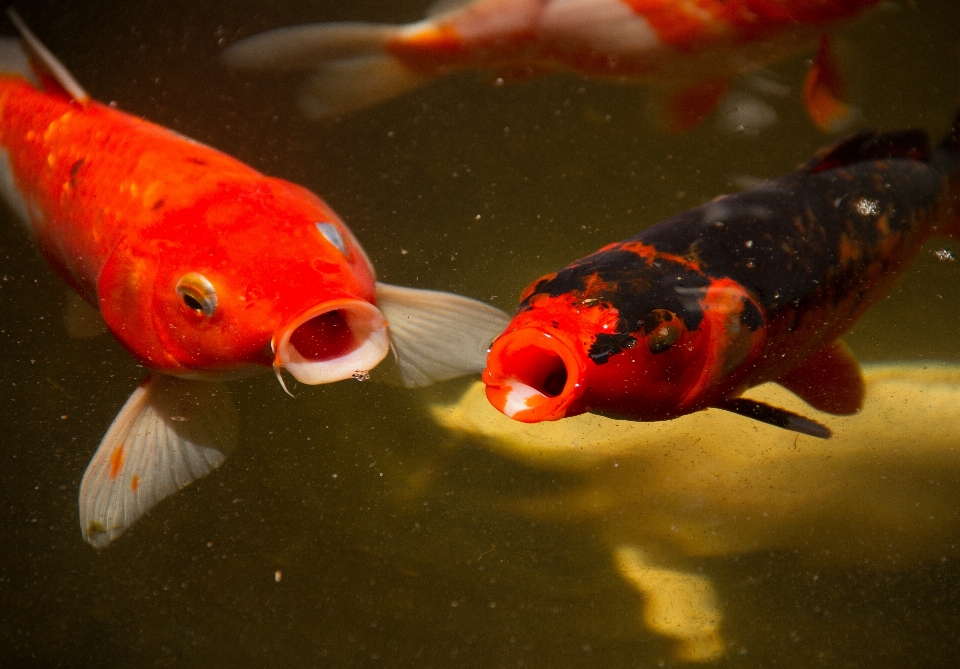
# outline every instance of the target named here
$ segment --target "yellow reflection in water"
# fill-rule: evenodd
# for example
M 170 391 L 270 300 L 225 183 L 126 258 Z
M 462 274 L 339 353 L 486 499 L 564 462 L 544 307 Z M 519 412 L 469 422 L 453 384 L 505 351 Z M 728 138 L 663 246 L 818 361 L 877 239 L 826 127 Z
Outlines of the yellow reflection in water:
M 578 521 L 603 518 L 600 533 L 622 578 L 643 596 L 642 626 L 676 641 L 676 658 L 705 662 L 723 654 L 722 613 L 714 586 L 701 574 L 689 571 L 689 558 L 739 554 L 768 549 L 791 549 L 812 566 L 861 565 L 880 570 L 903 570 L 939 561 L 958 552 L 952 539 L 960 528 L 954 484 L 960 474 L 960 366 L 935 364 L 904 364 L 867 367 L 867 399 L 862 413 L 846 418 L 819 413 L 773 383 L 751 390 L 747 396 L 812 417 L 832 429 L 835 437 L 821 441 L 714 409 L 670 421 L 654 423 L 624 422 L 586 414 L 552 423 L 527 424 L 511 421 L 488 406 L 480 383 L 474 384 L 456 404 L 432 406 L 433 416 L 446 427 L 469 434 L 496 452 L 539 468 L 583 473 L 582 484 L 560 494 L 522 498 L 515 510 L 534 517 Z

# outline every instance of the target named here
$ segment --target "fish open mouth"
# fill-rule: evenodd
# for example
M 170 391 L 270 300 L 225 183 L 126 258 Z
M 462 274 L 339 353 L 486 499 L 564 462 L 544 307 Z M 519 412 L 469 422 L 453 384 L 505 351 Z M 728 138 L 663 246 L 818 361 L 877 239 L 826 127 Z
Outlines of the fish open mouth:
M 509 417 L 522 422 L 535 422 L 560 419 L 567 415 L 573 403 L 581 397 L 585 389 L 583 379 L 585 368 L 571 343 L 534 327 L 523 327 L 504 334 L 494 342 L 487 359 L 487 366 L 483 374 L 487 397 L 493 406 Z
M 389 349 L 389 340 L 386 320 L 376 306 L 361 300 L 343 300 L 325 303 L 306 312 L 283 327 L 274 338 L 273 347 L 275 354 L 274 367 L 287 369 L 299 382 L 313 385 L 332 382 L 364 374 L 375 367 L 386 355 Z

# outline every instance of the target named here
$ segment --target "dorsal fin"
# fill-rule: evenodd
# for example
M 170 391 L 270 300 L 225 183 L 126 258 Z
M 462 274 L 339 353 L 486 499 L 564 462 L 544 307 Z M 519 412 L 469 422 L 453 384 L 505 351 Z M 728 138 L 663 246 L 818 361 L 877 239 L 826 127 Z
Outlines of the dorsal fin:
M 51 77 L 63 90 L 72 99 L 82 104 L 87 104 L 90 98 L 88 94 L 73 77 L 62 63 L 50 52 L 26 25 L 13 8 L 8 8 L 7 14 L 20 34 L 24 42 L 26 50 L 35 66 Z
M 896 158 L 911 159 L 925 162 L 930 159 L 930 142 L 927 133 L 922 130 L 909 130 L 881 133 L 870 130 L 864 130 L 845 139 L 832 147 L 819 151 L 800 168 L 812 173 L 849 165 L 859 162 L 877 160 L 887 160 Z

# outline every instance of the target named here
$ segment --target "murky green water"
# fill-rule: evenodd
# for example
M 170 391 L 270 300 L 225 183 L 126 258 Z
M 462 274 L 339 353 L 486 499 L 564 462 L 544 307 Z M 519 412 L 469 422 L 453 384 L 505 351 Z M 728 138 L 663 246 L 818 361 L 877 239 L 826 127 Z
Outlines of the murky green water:
M 0 666 L 654 667 L 673 664 L 672 644 L 639 624 L 640 597 L 619 578 L 601 536 L 606 517 L 534 519 L 506 502 L 575 489 L 578 476 L 514 463 L 437 427 L 423 406 L 429 399 L 457 396 L 463 382 L 415 393 L 367 382 L 298 389 L 291 400 L 270 375 L 231 384 L 243 418 L 240 449 L 221 469 L 159 505 L 110 548 L 98 554 L 81 540 L 75 504 L 80 477 L 102 434 L 144 372 L 110 337 L 84 341 L 68 339 L 61 322 L 66 291 L 5 212 L 0 242 Z M 262 170 L 303 184 L 322 195 L 348 222 L 387 282 L 464 292 L 511 310 L 526 283 L 600 246 L 730 189 L 747 177 L 778 176 L 830 140 L 810 127 L 796 96 L 806 62 L 801 57 L 778 65 L 769 76 L 792 89 L 788 96 L 763 98 L 778 114 L 778 123 L 754 136 L 725 130 L 716 118 L 680 138 L 657 135 L 646 121 L 642 90 L 559 76 L 496 89 L 471 73 L 332 123 L 307 124 L 296 114 L 292 79 L 225 74 L 214 61 L 218 40 L 291 23 L 327 20 L 411 20 L 423 14 L 423 2 L 230 2 L 20 2 L 22 16 L 94 96 L 222 149 Z M 954 666 L 960 654 L 960 569 L 946 537 L 938 537 L 919 565 L 881 570 L 866 563 L 821 564 L 803 548 L 695 560 L 688 567 L 711 578 L 721 600 L 727 666 Z M 955 112 L 960 88 L 960 4 L 933 0 L 883 8 L 843 33 L 854 57 L 864 124 L 888 129 L 919 125 L 939 135 Z M 863 360 L 928 359 L 960 361 L 960 264 L 939 262 L 925 252 L 899 289 L 860 323 L 847 340 Z M 960 471 L 950 469 L 936 484 L 960 514 Z M 908 549 L 892 540 L 889 555 Z

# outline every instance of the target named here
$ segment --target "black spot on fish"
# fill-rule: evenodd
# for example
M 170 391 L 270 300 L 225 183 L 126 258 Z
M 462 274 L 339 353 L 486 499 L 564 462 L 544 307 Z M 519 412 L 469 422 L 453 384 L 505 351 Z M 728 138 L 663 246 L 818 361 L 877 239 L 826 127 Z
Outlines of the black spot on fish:
M 85 159 L 81 158 L 74 162 L 70 169 L 69 174 L 69 183 L 72 190 L 76 187 L 76 177 L 80 169 L 85 163 Z
M 152 210 L 155 211 L 159 210 L 165 204 L 165 200 L 164 199 L 160 199 L 155 202 L 152 206 Z
M 185 159 L 191 163 L 202 166 L 206 166 L 208 164 L 205 160 L 193 157 L 189 157 Z
M 606 363 L 609 359 L 609 357 L 618 353 L 625 349 L 633 348 L 636 342 L 635 338 L 629 335 L 615 334 L 606 334 L 602 333 L 597 335 L 587 354 L 597 365 Z

